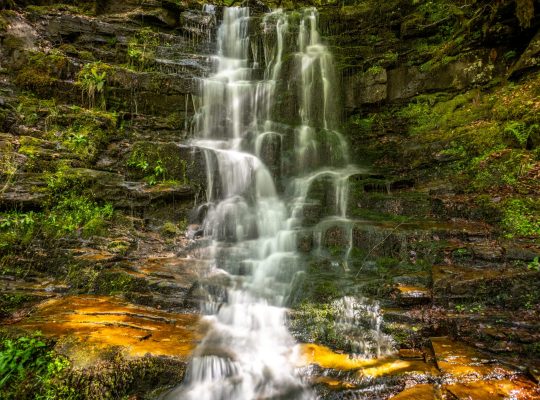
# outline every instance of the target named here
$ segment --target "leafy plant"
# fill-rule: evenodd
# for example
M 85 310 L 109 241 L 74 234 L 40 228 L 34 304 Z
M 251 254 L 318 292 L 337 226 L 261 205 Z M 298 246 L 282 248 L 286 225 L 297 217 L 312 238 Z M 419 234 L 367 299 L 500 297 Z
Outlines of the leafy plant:
M 85 64 L 78 76 L 78 81 L 83 90 L 83 96 L 86 95 L 88 99 L 88 106 L 93 109 L 96 105 L 96 96 L 99 95 L 99 108 L 104 109 L 106 108 L 105 88 L 107 81 L 107 70 L 109 67 L 102 63 L 98 62 L 94 63 Z
M 529 137 L 536 131 L 540 130 L 540 124 L 533 124 L 529 126 L 522 122 L 515 121 L 511 121 L 505 126 L 504 131 L 506 133 L 510 133 L 519 143 L 524 149 L 527 144 Z
M 463 313 L 466 309 L 465 305 L 461 304 L 457 304 L 456 306 L 455 304 L 455 310 L 459 313 Z
M 91 200 L 83 196 L 72 194 L 61 198 L 57 205 L 49 212 L 44 222 L 44 228 L 47 233 L 53 237 L 81 230 L 85 235 L 91 235 L 97 233 L 104 224 L 106 220 L 111 218 L 113 214 L 113 209 L 112 205 L 108 203 L 102 206 Z
M 540 271 L 540 260 L 538 256 L 537 256 L 527 265 L 527 269 L 535 271 Z
M 127 163 L 128 166 L 138 170 L 145 173 L 151 172 L 144 178 L 149 185 L 155 185 L 161 181 L 165 181 L 167 171 L 161 159 L 159 159 L 152 165 L 145 157 L 141 152 L 135 151 L 131 155 Z
M 68 360 L 55 354 L 49 347 L 38 335 L 27 337 L 23 336 L 16 339 L 5 339 L 0 348 L 0 390 L 3 399 L 10 399 L 33 398 L 39 400 L 60 399 L 76 399 L 76 394 L 73 389 L 66 386 L 62 380 L 62 374 L 69 366 Z

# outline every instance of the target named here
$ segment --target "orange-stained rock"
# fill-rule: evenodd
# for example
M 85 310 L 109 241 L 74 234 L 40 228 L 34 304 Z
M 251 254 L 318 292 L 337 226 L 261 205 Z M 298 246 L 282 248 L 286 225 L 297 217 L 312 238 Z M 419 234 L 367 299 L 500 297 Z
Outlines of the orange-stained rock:
M 375 377 L 397 375 L 408 373 L 418 373 L 432 375 L 437 375 L 438 371 L 434 366 L 427 363 L 422 360 L 403 360 L 396 357 L 388 357 L 376 359 L 354 359 L 346 354 L 339 354 L 324 346 L 313 344 L 304 344 L 299 346 L 300 360 L 299 366 L 305 366 L 315 364 L 324 369 L 330 369 L 346 371 L 357 370 L 358 376 Z
M 40 304 L 32 315 L 16 324 L 16 327 L 26 330 L 40 330 L 44 335 L 57 338 L 68 337 L 75 341 L 91 346 L 99 351 L 114 347 L 120 348 L 127 357 L 140 357 L 147 354 L 157 356 L 172 356 L 183 360 L 187 360 L 201 335 L 198 322 L 199 317 L 195 315 L 169 313 L 146 307 L 131 304 L 114 297 L 86 295 L 88 296 L 70 296 L 46 301 Z
M 440 390 L 433 385 L 429 384 L 419 384 L 403 391 L 395 396 L 394 396 L 389 399 L 394 400 L 437 400 L 441 399 L 441 395 Z
M 480 379 L 490 377 L 505 377 L 513 374 L 514 372 L 489 358 L 473 348 L 462 343 L 453 341 L 446 337 L 430 338 L 438 368 L 445 374 L 450 376 L 454 379 L 459 378 Z
M 540 398 L 540 391 L 532 382 L 523 380 L 506 380 L 482 380 L 473 382 L 456 384 L 443 386 L 443 389 L 450 393 L 456 400 L 501 400 L 505 399 L 522 400 L 534 400 Z
M 424 354 L 421 350 L 415 349 L 401 349 L 400 348 L 399 353 L 400 358 L 405 359 L 424 359 Z

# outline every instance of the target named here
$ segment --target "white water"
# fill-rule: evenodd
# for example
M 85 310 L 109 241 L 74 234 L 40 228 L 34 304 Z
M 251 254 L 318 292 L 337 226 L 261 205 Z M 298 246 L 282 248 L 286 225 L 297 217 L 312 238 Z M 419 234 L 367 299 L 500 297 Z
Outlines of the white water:
M 212 241 L 206 256 L 213 261 L 212 275 L 227 276 L 228 285 L 220 290 L 209 291 L 208 300 L 203 306 L 209 331 L 196 350 L 188 369 L 184 384 L 169 395 L 169 399 L 203 400 L 312 399 L 314 395 L 295 371 L 294 341 L 285 327 L 286 301 L 295 275 L 301 270 L 302 260 L 297 251 L 296 238 L 311 185 L 320 177 L 331 179 L 335 192 L 334 216 L 336 220 L 346 220 L 348 197 L 348 179 L 359 170 L 348 165 L 347 146 L 336 128 L 338 122 L 337 105 L 333 91 L 336 87 L 332 56 L 321 42 L 317 27 L 317 12 L 313 9 L 304 11 L 299 23 L 280 10 L 268 14 L 262 22 L 263 52 L 260 61 L 258 45 L 249 38 L 249 8 L 226 8 L 218 34 L 218 51 L 215 57 L 215 73 L 202 81 L 202 97 L 197 102 L 199 106 L 194 122 L 196 138 L 193 145 L 203 149 L 206 157 L 208 210 L 204 222 L 204 235 Z M 299 126 L 290 130 L 274 122 L 279 85 L 292 78 L 298 83 L 296 109 Z M 270 146 L 277 143 L 280 153 L 272 166 L 262 161 Z M 264 80 L 253 79 L 255 69 L 261 62 L 266 65 Z M 293 148 L 286 161 L 284 143 L 290 143 Z M 287 172 L 280 182 L 276 181 L 276 170 Z M 286 196 L 280 193 L 280 183 L 287 185 Z M 313 234 L 322 235 L 317 228 Z M 288 54 L 295 56 L 285 61 Z

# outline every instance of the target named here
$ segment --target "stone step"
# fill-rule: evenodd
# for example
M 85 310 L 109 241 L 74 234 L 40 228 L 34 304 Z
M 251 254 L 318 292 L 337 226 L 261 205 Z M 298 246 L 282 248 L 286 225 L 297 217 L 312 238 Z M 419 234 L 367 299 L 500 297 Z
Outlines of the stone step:
M 462 302 L 469 303 L 473 301 L 488 302 L 494 303 L 498 302 L 502 305 L 515 307 L 522 306 L 521 301 L 528 292 L 534 297 L 535 288 L 540 286 L 540 271 L 529 270 L 525 267 L 481 267 L 457 265 L 437 265 L 432 267 L 433 293 L 434 304 L 445 305 Z
M 403 284 L 399 283 L 401 284 L 397 284 L 394 290 L 395 300 L 398 305 L 403 307 L 416 306 L 430 303 L 432 299 L 432 295 L 430 289 L 422 285 L 413 285 Z

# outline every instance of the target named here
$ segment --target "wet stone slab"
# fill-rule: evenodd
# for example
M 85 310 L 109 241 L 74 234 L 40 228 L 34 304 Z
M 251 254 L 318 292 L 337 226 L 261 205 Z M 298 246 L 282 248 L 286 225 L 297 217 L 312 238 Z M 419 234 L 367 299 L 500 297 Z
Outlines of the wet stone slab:
M 446 337 L 430 338 L 437 366 L 444 375 L 448 381 L 461 380 L 459 381 L 482 379 L 498 379 L 509 376 L 516 375 L 514 371 L 502 365 L 495 359 L 486 354 L 481 353 L 471 347 L 459 342 L 456 342 Z
M 131 304 L 114 297 L 100 296 L 69 296 L 58 299 L 49 300 L 40 304 L 32 315 L 16 324 L 15 328 L 30 331 L 40 330 L 44 335 L 58 339 L 65 338 L 90 346 L 101 351 L 113 348 L 120 349 L 125 356 L 134 358 L 146 356 L 168 356 L 187 361 L 196 343 L 201 337 L 198 321 L 199 316 L 188 314 L 177 314 Z
M 407 389 L 400 393 L 395 396 L 391 397 L 392 400 L 436 400 L 441 399 L 441 393 L 440 389 L 431 384 L 420 384 L 408 389 Z
M 459 383 L 451 385 L 446 385 L 442 387 L 447 393 L 453 396 L 452 399 L 461 400 L 504 400 L 508 399 L 523 400 L 532 400 L 540 398 L 540 394 L 537 387 L 531 382 L 520 379 L 504 379 L 502 380 L 496 380 L 478 381 L 467 383 Z

